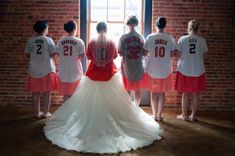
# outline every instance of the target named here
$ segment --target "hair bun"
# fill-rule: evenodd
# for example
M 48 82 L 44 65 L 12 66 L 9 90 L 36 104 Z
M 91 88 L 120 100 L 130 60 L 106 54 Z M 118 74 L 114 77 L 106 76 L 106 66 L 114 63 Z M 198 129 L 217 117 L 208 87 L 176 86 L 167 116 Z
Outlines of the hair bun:
M 71 20 L 72 21 L 68 21 L 68 22 L 64 24 L 64 30 L 69 33 L 73 31 L 75 28 L 76 30 L 77 25 L 75 21 Z
M 38 33 L 42 33 L 48 26 L 48 25 L 47 21 L 43 20 L 40 20 L 36 22 L 33 27 L 33 30 Z
M 137 17 L 132 15 L 133 16 L 129 16 L 126 22 L 126 25 L 131 26 L 138 26 L 139 23 Z
M 105 22 L 101 21 L 102 22 L 98 22 L 96 26 L 96 29 L 98 33 L 102 32 L 106 32 L 107 30 L 107 24 Z
M 158 18 L 157 18 L 156 22 L 156 26 L 161 29 L 165 28 L 166 24 L 166 18 L 164 17 L 160 17 Z
M 197 32 L 199 28 L 200 23 L 196 20 L 194 18 L 192 21 L 191 19 L 188 23 L 188 32 Z

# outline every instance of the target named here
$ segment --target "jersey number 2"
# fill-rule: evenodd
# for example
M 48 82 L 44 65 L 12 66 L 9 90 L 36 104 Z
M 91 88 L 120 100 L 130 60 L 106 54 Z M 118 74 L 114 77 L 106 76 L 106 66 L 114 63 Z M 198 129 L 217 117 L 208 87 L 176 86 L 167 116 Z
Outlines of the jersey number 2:
M 195 44 L 191 44 L 188 46 L 190 46 L 189 50 L 190 54 L 195 54 L 196 45 Z
M 43 53 L 41 51 L 42 45 L 38 44 L 36 45 L 37 47 L 37 52 L 35 53 L 40 54 Z

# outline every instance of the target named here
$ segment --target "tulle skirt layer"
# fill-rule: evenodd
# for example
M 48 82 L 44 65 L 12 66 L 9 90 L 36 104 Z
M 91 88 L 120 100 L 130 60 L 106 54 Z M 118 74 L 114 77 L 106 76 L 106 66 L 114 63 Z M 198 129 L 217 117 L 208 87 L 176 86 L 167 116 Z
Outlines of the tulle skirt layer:
M 78 88 L 72 96 L 57 110 L 46 124 L 44 130 L 46 137 L 54 144 L 68 150 L 73 150 L 81 152 L 96 153 L 115 153 L 127 151 L 152 144 L 154 140 L 158 140 L 162 138 L 159 135 L 161 131 L 159 124 L 153 120 L 154 119 L 141 109 L 132 103 L 128 94 L 125 90 L 121 82 L 120 76 L 115 75 L 108 81 L 93 81 L 87 77 L 83 77 Z

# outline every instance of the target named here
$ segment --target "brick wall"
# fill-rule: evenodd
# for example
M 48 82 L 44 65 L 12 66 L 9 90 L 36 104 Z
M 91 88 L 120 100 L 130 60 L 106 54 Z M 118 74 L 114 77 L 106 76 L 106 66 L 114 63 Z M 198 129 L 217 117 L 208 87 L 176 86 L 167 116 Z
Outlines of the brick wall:
M 209 49 L 209 57 L 206 63 L 206 67 L 208 82 L 208 90 L 201 95 L 201 109 L 235 109 L 234 100 L 235 102 L 235 84 L 234 80 L 235 74 L 235 65 L 234 36 L 235 24 L 231 17 L 234 15 L 234 4 L 233 0 L 222 0 L 224 1 L 212 0 L 153 0 L 153 22 L 159 16 L 165 16 L 168 22 L 166 31 L 172 33 L 177 39 L 186 33 L 187 23 L 191 18 L 195 18 L 199 20 L 201 24 L 200 34 L 206 38 Z M 52 37 L 56 44 L 60 37 L 64 34 L 63 25 L 67 20 L 74 19 L 79 22 L 79 0 L 23 0 L 1 0 L 0 3 L 0 86 L 0 105 L 26 105 L 31 104 L 31 94 L 24 91 L 26 72 L 28 61 L 23 53 L 26 41 L 33 33 L 32 26 L 37 19 L 46 19 L 49 23 L 49 32 L 48 36 Z M 173 91 L 167 95 L 166 102 L 168 108 L 179 108 L 181 95 Z M 61 97 L 53 92 L 52 97 L 52 104 L 61 104 Z M 174 61 L 174 69 L 175 67 L 176 61 Z

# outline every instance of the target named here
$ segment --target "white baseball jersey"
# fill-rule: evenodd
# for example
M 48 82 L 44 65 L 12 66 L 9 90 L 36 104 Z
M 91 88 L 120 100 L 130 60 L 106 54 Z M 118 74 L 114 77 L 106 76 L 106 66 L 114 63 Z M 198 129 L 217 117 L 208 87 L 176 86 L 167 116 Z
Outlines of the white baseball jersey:
M 32 76 L 32 77 L 39 78 L 46 76 L 48 73 L 52 72 L 56 72 L 55 69 L 55 65 L 53 60 L 50 56 L 50 55 L 55 53 L 55 45 L 53 41 L 50 37 L 44 36 L 37 36 L 30 38 L 27 43 L 25 49 L 25 53 L 30 55 L 29 66 L 28 70 L 28 74 Z
M 182 36 L 179 40 L 177 45 L 177 49 L 180 53 L 180 57 L 177 64 L 177 70 L 186 76 L 193 76 L 197 77 L 201 75 L 205 72 L 204 61 L 204 53 L 208 51 L 208 48 L 205 39 L 197 35 L 185 35 L 187 36 Z
M 81 62 L 79 58 L 79 56 L 83 56 L 85 52 L 85 49 L 84 42 L 80 39 L 76 37 L 72 36 L 66 36 L 68 37 L 61 38 L 58 43 L 57 50 L 58 55 L 59 53 L 59 75 L 60 81 L 65 82 L 74 82 L 81 78 L 83 74 L 83 70 Z
M 149 52 L 149 55 L 146 60 L 146 71 L 152 78 L 156 78 L 163 79 L 167 77 L 172 71 L 172 66 L 171 52 L 175 50 L 176 44 L 175 40 L 172 35 L 165 33 L 161 32 L 157 32 L 157 33 L 150 34 L 147 38 L 143 48 Z

